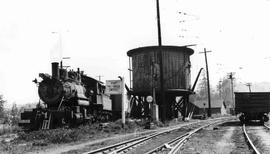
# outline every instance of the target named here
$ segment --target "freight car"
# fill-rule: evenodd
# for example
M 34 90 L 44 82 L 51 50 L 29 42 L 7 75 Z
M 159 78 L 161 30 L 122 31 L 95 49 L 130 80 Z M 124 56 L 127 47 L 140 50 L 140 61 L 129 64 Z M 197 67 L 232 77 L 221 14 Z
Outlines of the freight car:
M 65 125 L 75 126 L 81 123 L 88 121 L 106 121 L 110 120 L 120 113 L 116 113 L 112 111 L 112 102 L 109 96 L 105 94 L 105 87 L 102 82 L 96 80 L 86 75 L 78 68 L 77 71 L 69 70 L 69 71 L 62 66 L 62 61 L 59 68 L 59 62 L 52 62 L 52 75 L 41 73 L 40 72 L 39 77 L 43 79 L 39 83 L 36 78 L 34 81 L 38 86 L 38 93 L 40 100 L 36 108 L 24 111 L 21 115 L 21 120 L 19 125 L 24 127 L 28 129 L 47 129 L 54 128 Z
M 270 111 L 270 92 L 235 92 L 235 112 L 238 114 L 240 114 L 240 118 L 239 116 L 240 121 L 244 123 L 248 122 L 252 120 L 260 120 L 261 123 L 267 122 L 269 119 L 268 115 Z

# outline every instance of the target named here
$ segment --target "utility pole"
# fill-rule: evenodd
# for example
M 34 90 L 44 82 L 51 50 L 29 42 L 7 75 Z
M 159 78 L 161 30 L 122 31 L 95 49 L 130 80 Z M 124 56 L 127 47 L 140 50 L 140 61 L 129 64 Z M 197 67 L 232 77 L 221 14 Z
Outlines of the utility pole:
M 210 88 L 209 73 L 208 69 L 207 54 L 208 52 L 212 52 L 210 51 L 206 51 L 206 48 L 204 48 L 204 52 L 200 52 L 200 53 L 204 53 L 205 57 L 206 69 L 207 77 L 207 81 L 208 95 L 208 117 L 211 117 L 211 101 Z
M 98 77 L 99 81 L 101 81 L 101 77 L 104 77 L 101 75 L 99 75 L 95 77 Z
M 163 79 L 164 81 L 163 76 L 163 64 L 162 51 L 161 46 L 162 48 L 162 41 L 161 32 L 160 15 L 159 4 L 159 0 L 156 0 L 157 17 L 157 23 L 158 35 L 158 39 L 159 53 L 158 53 L 160 69 L 160 86 L 161 102 L 162 114 L 161 118 L 162 122 L 165 122 L 166 118 L 166 107 L 164 86 Z
M 247 83 L 244 85 L 248 86 L 249 90 L 250 93 L 251 91 L 251 83 Z
M 221 91 L 222 93 L 222 80 L 220 78 L 219 85 L 219 97 L 222 98 Z
M 235 107 L 234 98 L 233 82 L 234 78 L 235 80 L 234 76 L 234 72 L 230 72 L 228 75 L 228 79 L 232 80 L 231 81 L 231 85 L 232 97 L 233 109 Z
M 130 87 L 128 88 L 132 89 L 133 88 L 132 85 L 132 66 L 131 57 L 129 57 L 129 68 L 128 68 L 130 79 Z

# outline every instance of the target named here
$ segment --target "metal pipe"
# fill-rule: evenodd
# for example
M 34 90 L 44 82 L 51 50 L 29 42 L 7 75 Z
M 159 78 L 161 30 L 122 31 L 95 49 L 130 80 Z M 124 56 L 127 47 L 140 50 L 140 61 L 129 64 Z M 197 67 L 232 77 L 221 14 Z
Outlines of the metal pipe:
M 204 69 L 202 67 L 199 71 L 199 72 L 193 85 L 191 91 L 194 91 L 198 80 L 202 70 Z

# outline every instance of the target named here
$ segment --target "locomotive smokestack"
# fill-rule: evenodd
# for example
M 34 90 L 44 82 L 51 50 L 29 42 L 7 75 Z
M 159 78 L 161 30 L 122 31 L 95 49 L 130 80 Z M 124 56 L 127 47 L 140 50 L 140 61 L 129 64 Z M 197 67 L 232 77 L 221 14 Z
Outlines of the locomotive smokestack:
M 52 62 L 52 78 L 59 79 L 59 63 L 57 62 Z
M 81 79 L 80 68 L 77 68 L 78 81 L 81 82 Z

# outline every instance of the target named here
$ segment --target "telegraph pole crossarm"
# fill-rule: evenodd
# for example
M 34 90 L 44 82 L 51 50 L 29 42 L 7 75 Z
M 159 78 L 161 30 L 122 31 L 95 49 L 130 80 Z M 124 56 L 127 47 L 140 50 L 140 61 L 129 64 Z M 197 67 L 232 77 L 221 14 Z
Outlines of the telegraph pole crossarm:
M 204 52 L 198 52 L 200 53 L 204 53 L 205 57 L 206 69 L 207 77 L 207 81 L 208 95 L 208 117 L 211 117 L 211 101 L 210 88 L 209 73 L 208 69 L 207 54 L 208 52 L 212 52 L 210 51 L 206 51 L 206 48 L 204 48 Z
M 251 88 L 252 84 L 251 83 L 247 83 L 244 85 L 248 86 L 249 90 L 249 92 L 251 92 Z

